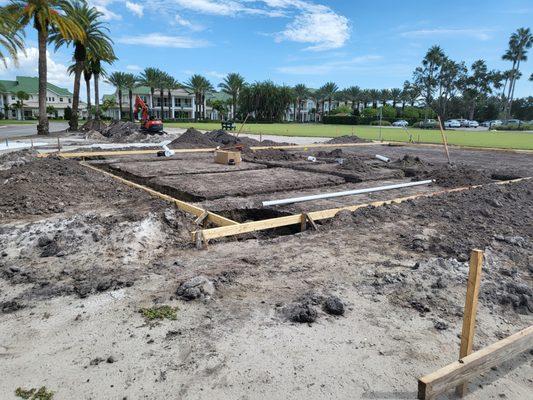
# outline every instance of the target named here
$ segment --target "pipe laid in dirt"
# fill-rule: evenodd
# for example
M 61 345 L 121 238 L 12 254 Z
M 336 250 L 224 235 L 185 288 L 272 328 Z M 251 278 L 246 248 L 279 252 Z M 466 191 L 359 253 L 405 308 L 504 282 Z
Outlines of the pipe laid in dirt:
M 390 162 L 390 158 L 376 154 L 375 157 L 377 159 L 387 163 Z
M 262 202 L 263 207 L 264 206 L 281 205 L 314 200 L 345 196 L 350 195 L 354 195 L 375 192 L 409 187 L 425 185 L 435 182 L 432 180 L 425 180 L 423 181 L 411 182 L 377 187 L 360 189 L 338 192 L 328 193 L 299 197 L 276 200 L 266 201 Z

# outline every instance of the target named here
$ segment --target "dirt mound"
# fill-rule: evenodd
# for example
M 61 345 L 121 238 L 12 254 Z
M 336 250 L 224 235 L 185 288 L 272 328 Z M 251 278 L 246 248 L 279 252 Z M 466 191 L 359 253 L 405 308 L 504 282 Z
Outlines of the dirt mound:
M 419 158 L 419 157 L 407 154 L 403 156 L 403 157 L 396 160 L 390 164 L 401 168 L 422 167 L 427 165 L 428 164 Z
M 371 142 L 370 140 L 364 139 L 359 137 L 355 135 L 346 135 L 342 136 L 336 137 L 327 141 L 326 143 L 330 144 L 357 143 L 364 143 Z
M 104 132 L 108 127 L 103 121 L 99 120 L 92 119 L 88 121 L 85 124 L 80 127 L 80 130 L 88 132 L 89 131 L 93 131 Z
M 102 135 L 99 131 L 95 130 L 90 130 L 85 133 L 85 139 L 98 140 L 106 140 L 106 137 Z
M 275 161 L 297 161 L 302 159 L 302 157 L 294 153 L 289 152 L 282 149 L 263 149 L 265 150 L 249 151 L 245 152 L 245 158 L 249 160 Z
M 113 121 L 108 127 L 100 131 L 105 137 L 113 139 L 118 139 L 136 134 L 141 133 L 139 124 L 133 122 L 127 121 Z
M 36 159 L 39 153 L 33 149 L 25 149 L 21 150 L 2 154 L 0 154 L 0 171 L 4 170 L 8 170 L 14 167 L 18 167 L 24 165 L 29 162 Z
M 244 144 L 243 140 L 241 140 L 245 138 L 239 138 L 231 134 L 230 134 L 223 130 L 215 130 L 205 133 L 206 137 L 213 141 L 223 145 L 227 145 Z M 251 141 L 255 144 L 259 144 L 259 141 L 252 139 L 247 139 L 247 141 Z
M 220 145 L 220 144 L 210 139 L 210 138 L 194 128 L 189 128 L 182 134 L 176 139 L 169 143 L 168 147 L 176 149 L 183 148 L 215 148 Z
M 370 171 L 371 168 L 360 158 L 359 157 L 351 156 L 352 157 L 345 158 L 342 163 L 339 166 L 340 169 L 345 170 L 356 172 L 366 172 Z
M 75 161 L 49 157 L 47 158 L 37 158 L 29 161 L 22 165 L 7 171 L 0 171 L 0 180 L 2 184 L 0 200 L 0 219 L 6 219 L 19 218 L 25 215 L 42 215 L 62 212 L 72 207 L 79 207 L 81 203 L 89 206 L 95 203 L 111 205 L 121 201 L 146 200 L 147 195 L 133 189 L 118 184 L 115 180 L 81 165 Z
M 452 165 L 444 164 L 446 165 L 436 166 L 428 170 L 422 170 L 417 176 L 417 178 L 424 179 L 434 179 L 437 185 L 444 187 L 460 187 L 486 183 L 491 182 L 490 174 L 483 171 L 477 170 L 470 166 L 462 165 Z
M 314 153 L 314 156 L 318 158 L 339 158 L 343 157 L 343 153 L 342 149 L 335 149 L 331 151 L 325 151 L 321 150 Z

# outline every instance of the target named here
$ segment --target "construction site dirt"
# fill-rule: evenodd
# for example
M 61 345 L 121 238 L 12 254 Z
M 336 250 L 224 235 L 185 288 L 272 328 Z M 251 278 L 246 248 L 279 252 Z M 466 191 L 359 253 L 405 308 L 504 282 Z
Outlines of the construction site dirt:
M 302 399 L 315 398 L 416 399 L 416 380 L 458 358 L 470 250 L 477 248 L 485 251 L 474 345 L 476 350 L 533 324 L 533 180 L 496 185 L 505 180 L 533 176 L 533 154 L 483 150 L 449 149 L 453 165 L 448 165 L 442 147 L 369 145 L 355 147 L 289 150 L 245 150 L 242 163 L 236 166 L 215 164 L 213 153 L 177 153 L 169 158 L 148 154 L 101 157 L 85 161 L 103 173 L 81 164 L 75 159 L 37 156 L 33 151 L 0 158 L 0 352 L 5 379 L 0 380 L 0 392 L 12 394 L 18 386 L 47 387 L 59 398 Z M 483 186 L 388 205 L 338 212 L 335 217 L 315 222 L 318 228 L 301 231 L 299 225 L 212 240 L 205 250 L 197 250 L 190 233 L 200 228 L 191 214 L 139 188 L 129 186 L 103 172 L 108 172 L 239 222 L 253 221 L 477 185 Z M 527 399 L 533 387 L 532 354 L 528 352 L 470 381 L 468 399 Z M 274 206 L 262 206 L 264 201 L 403 183 L 434 178 L 433 184 Z M 142 311 L 169 305 L 176 318 L 152 318 Z M 387 162 L 376 159 L 375 154 L 391 159 Z

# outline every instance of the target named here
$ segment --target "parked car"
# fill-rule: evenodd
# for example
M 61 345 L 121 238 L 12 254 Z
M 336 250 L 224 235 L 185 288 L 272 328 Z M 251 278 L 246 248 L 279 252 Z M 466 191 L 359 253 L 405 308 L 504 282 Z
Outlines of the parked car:
M 475 128 L 479 127 L 479 123 L 477 121 L 473 120 L 468 120 L 470 121 L 467 121 L 466 127 L 471 128 Z
M 516 125 L 520 126 L 522 123 L 522 121 L 518 119 L 511 119 L 503 121 L 502 125 Z
M 487 120 L 480 124 L 481 126 L 490 128 L 494 126 L 497 126 L 502 125 L 502 121 L 500 120 Z
M 461 127 L 468 127 L 468 122 L 470 122 L 466 119 L 462 118 L 458 119 L 455 120 L 459 122 Z
M 459 128 L 461 127 L 461 123 L 459 121 L 452 119 L 453 120 L 448 120 L 444 122 L 444 126 L 447 128 Z
M 409 125 L 409 123 L 407 121 L 403 120 L 399 120 L 392 123 L 392 126 L 399 127 L 405 127 Z
M 418 123 L 419 127 L 423 129 L 437 129 L 439 126 L 439 124 L 437 120 L 433 119 L 427 119 Z

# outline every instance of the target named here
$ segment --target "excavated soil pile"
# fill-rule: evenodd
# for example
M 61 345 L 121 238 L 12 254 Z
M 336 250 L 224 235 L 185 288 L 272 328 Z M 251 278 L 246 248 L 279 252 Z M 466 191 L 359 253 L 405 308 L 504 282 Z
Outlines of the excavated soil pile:
M 338 166 L 342 170 L 358 172 L 367 172 L 371 170 L 371 167 L 364 162 L 365 161 L 360 158 L 355 156 L 351 156 L 349 157 L 344 159 L 342 163 Z
M 359 137 L 355 135 L 345 135 L 343 136 L 336 137 L 327 141 L 326 143 L 331 144 L 356 143 L 364 143 L 371 142 L 370 140 L 364 139 Z
M 122 201 L 131 202 L 135 200 L 142 200 L 146 201 L 150 199 L 148 195 L 121 185 L 111 178 L 82 166 L 76 161 L 48 157 L 33 159 L 20 166 L 12 168 L 6 171 L 0 171 L 1 192 L 0 201 L 0 219 L 6 219 L 19 218 L 26 215 L 38 215 L 58 213 L 74 207 L 78 207 L 82 204 L 90 204 L 97 203 L 109 205 Z
M 100 132 L 104 132 L 108 127 L 103 121 L 91 119 L 81 126 L 80 130 L 88 132 L 88 131 L 92 131 L 92 130 Z
M 434 166 L 433 168 L 422 170 L 416 176 L 420 179 L 434 179 L 437 185 L 444 187 L 460 187 L 486 183 L 491 182 L 490 174 L 483 171 L 478 170 L 466 165 L 446 165 Z
M 246 160 L 255 161 L 298 161 L 303 159 L 303 157 L 294 153 L 289 152 L 282 149 L 263 149 L 265 150 L 249 151 L 245 151 L 244 157 Z
M 101 131 L 101 132 L 105 137 L 110 138 L 116 140 L 133 135 L 141 134 L 139 125 L 133 122 L 125 121 L 127 122 L 121 121 L 113 121 L 109 126 Z
M 529 218 L 530 212 L 533 207 L 533 181 L 505 185 L 488 185 L 484 187 L 430 198 L 421 198 L 396 205 L 360 209 L 350 215 L 340 212 L 338 218 L 342 219 L 342 226 L 352 226 L 355 235 L 364 233 L 381 225 L 390 233 L 383 237 L 383 246 L 399 244 L 411 251 L 419 252 L 426 261 L 416 263 L 411 270 L 402 267 L 395 270 L 390 264 L 372 273 L 369 284 L 379 293 L 396 293 L 396 299 L 400 304 L 414 308 L 423 314 L 432 311 L 442 310 L 442 305 L 450 301 L 445 299 L 451 292 L 446 287 L 465 286 L 468 272 L 468 260 L 471 249 L 478 248 L 486 251 L 483 273 L 481 296 L 487 303 L 508 306 L 520 313 L 533 313 L 533 307 L 533 241 L 533 226 Z M 446 309 L 444 315 L 462 315 L 462 310 Z M 454 303 L 461 304 L 463 300 L 459 299 Z
M 188 148 L 215 148 L 221 144 L 214 141 L 210 139 L 210 138 L 199 131 L 193 128 L 189 128 L 181 135 L 173 141 L 169 143 L 168 147 L 173 149 Z
M 321 150 L 313 153 L 313 155 L 318 158 L 326 158 L 326 159 L 330 158 L 334 159 L 343 157 L 343 153 L 342 149 L 336 149 L 329 151 L 325 151 Z
M 235 145 L 239 144 L 246 147 L 259 146 L 281 146 L 289 145 L 292 143 L 284 142 L 278 142 L 267 140 L 260 141 L 256 139 L 244 136 L 238 137 L 227 132 L 223 130 L 215 130 L 204 134 L 212 140 L 220 144 L 225 145 Z
M 0 171 L 4 170 L 8 170 L 14 167 L 18 167 L 23 165 L 36 159 L 39 153 L 35 150 L 31 149 L 23 149 L 25 150 L 16 151 L 3 154 L 0 155 Z

